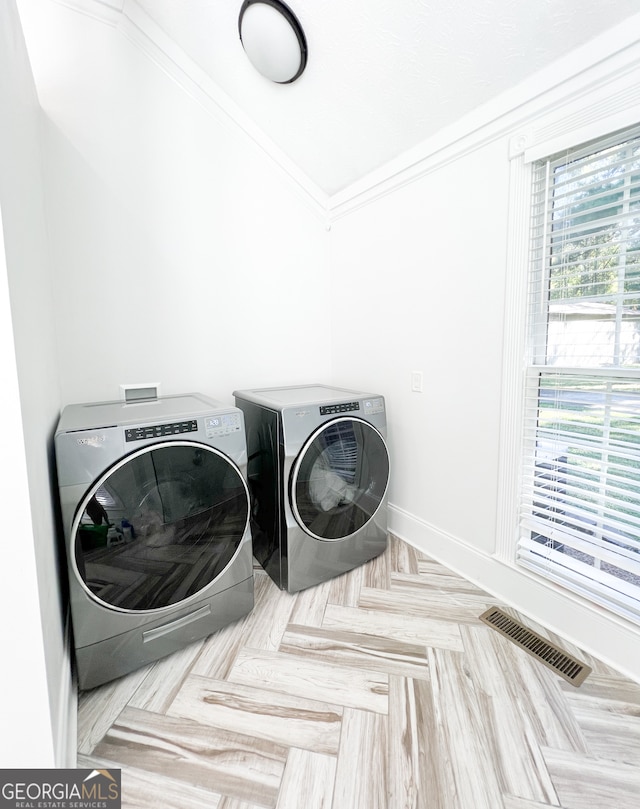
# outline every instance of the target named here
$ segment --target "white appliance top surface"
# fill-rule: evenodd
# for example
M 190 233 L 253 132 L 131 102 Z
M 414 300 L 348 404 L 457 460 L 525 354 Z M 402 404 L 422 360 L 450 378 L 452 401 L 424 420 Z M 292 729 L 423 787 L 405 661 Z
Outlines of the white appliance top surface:
M 153 423 L 176 419 L 190 419 L 209 413 L 213 410 L 231 409 L 214 400 L 197 393 L 162 397 L 150 400 L 135 402 L 114 401 L 93 403 L 71 404 L 64 408 L 56 432 L 64 432 L 96 429 L 114 426 L 143 423 Z
M 308 385 L 237 391 L 233 395 L 256 403 L 280 407 L 346 401 L 373 395 L 348 389 L 339 388 L 317 384 Z

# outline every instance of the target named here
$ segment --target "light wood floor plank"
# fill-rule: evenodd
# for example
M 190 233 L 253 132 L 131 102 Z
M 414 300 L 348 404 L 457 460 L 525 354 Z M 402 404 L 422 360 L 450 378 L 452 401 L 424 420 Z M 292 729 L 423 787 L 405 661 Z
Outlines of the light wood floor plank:
M 160 807 L 168 809 L 223 809 L 220 795 L 208 789 L 132 767 L 124 767 L 121 773 L 122 799 L 122 809 L 150 809 L 150 807 Z M 79 755 L 77 763 L 78 768 L 97 769 L 104 769 L 106 764 L 105 759 Z M 114 763 L 115 769 L 122 766 L 118 763 Z
M 455 796 L 456 789 L 452 772 L 441 750 L 439 743 L 439 730 L 435 718 L 431 687 L 427 682 L 399 677 L 390 677 L 388 733 L 388 809 L 453 809 L 457 806 Z
M 430 591 L 426 588 L 424 594 L 399 588 L 385 591 L 379 589 L 362 587 L 358 606 L 365 609 L 371 609 L 400 614 L 414 615 L 432 619 L 436 619 L 462 623 L 478 623 L 479 616 L 495 601 L 490 598 L 477 597 L 462 593 L 448 594 L 438 591 Z
M 324 582 L 315 587 L 309 588 L 296 594 L 295 602 L 290 617 L 291 622 L 299 625 L 314 626 L 321 626 L 324 616 L 331 588 L 331 582 Z
M 400 540 L 394 536 L 389 537 L 389 546 L 388 551 L 390 570 L 397 572 L 417 574 L 419 571 L 419 552 L 410 545 Z
M 371 560 L 363 566 L 363 572 L 362 585 L 368 587 L 388 589 L 390 585 L 390 553 L 383 553 Z
M 243 645 L 253 648 L 277 650 L 283 633 L 290 619 L 291 612 L 294 606 L 296 597 L 285 591 L 281 591 L 270 578 L 264 577 L 262 587 L 253 610 L 247 619 L 242 634 Z
M 101 687 L 80 693 L 78 699 L 77 746 L 78 752 L 82 754 L 91 754 L 96 746 L 144 681 L 153 667 L 151 664 L 128 675 L 108 683 Z
M 191 669 L 192 673 L 210 677 L 214 679 L 225 679 L 234 662 L 236 656 L 243 646 L 242 631 L 235 624 L 223 628 L 207 638 L 197 659 Z M 244 619 L 240 619 L 243 624 Z
M 597 758 L 614 760 L 623 763 L 640 765 L 640 724 L 637 716 L 623 715 L 617 715 L 595 708 L 574 708 L 573 713 L 584 734 L 590 753 Z
M 418 557 L 417 572 L 423 576 L 434 577 L 446 576 L 451 577 L 457 577 L 463 581 L 467 581 L 466 579 L 448 568 L 439 562 L 422 554 L 418 553 Z M 397 571 L 400 572 L 410 572 L 408 571 Z
M 502 666 L 501 644 L 507 642 L 497 633 L 488 627 L 463 626 L 461 631 L 464 642 L 467 667 L 474 685 L 493 764 L 501 790 L 506 793 L 548 804 L 557 803 L 557 796 L 542 755 L 539 740 L 528 711 L 522 709 L 522 701 L 511 687 L 513 680 L 512 671 Z
M 79 695 L 78 736 L 79 766 L 123 769 L 123 809 L 201 809 L 518 809 L 637 809 L 640 792 L 640 686 L 501 603 L 501 608 L 594 669 L 579 689 L 570 685 L 530 655 L 478 620 L 480 614 L 496 600 L 415 548 L 392 536 L 385 554 L 353 571 L 293 595 L 279 590 L 259 566 L 255 568 L 255 610 L 205 640 L 116 681 Z
M 390 638 L 361 634 L 350 631 L 290 625 L 284 634 L 280 648 L 282 652 L 298 655 L 305 658 L 323 660 L 332 664 L 341 665 L 428 680 L 429 672 L 425 646 L 410 644 Z
M 435 715 L 445 756 L 451 762 L 457 798 L 460 808 L 473 807 L 477 809 L 495 809 L 502 806 L 501 791 L 494 763 L 491 757 L 489 741 L 476 693 L 463 654 L 435 649 L 429 651 L 429 655 Z
M 563 809 L 614 809 L 637 809 L 640 795 L 640 769 L 636 762 L 634 765 L 593 758 L 588 758 L 572 752 L 543 748 L 543 753 L 557 790 Z
M 244 638 L 256 621 L 260 621 L 260 606 L 271 592 L 271 581 L 266 574 L 254 575 L 254 607 L 252 611 L 244 616 L 240 620 L 225 627 L 207 638 L 199 656 L 192 666 L 192 673 L 216 679 L 225 679 L 234 663 L 236 655 L 245 644 Z
M 562 686 L 564 681 L 555 673 L 526 652 L 487 626 L 486 631 L 491 634 L 492 642 L 496 651 L 510 675 L 506 681 L 512 698 L 527 715 L 540 745 L 580 752 L 588 755 L 588 746 L 581 729 L 571 709 Z
M 333 755 L 337 753 L 341 727 L 342 707 L 305 699 L 291 695 L 192 675 L 187 678 L 168 711 L 168 715 L 190 719 L 213 727 L 255 736 L 285 746 L 291 746 L 325 754 Z
M 616 713 L 640 716 L 640 683 L 636 683 L 617 675 L 611 677 L 591 673 L 578 689 L 569 684 L 561 683 L 562 688 L 568 700 L 573 704 L 577 705 L 584 704 L 599 705 L 601 709 Z
M 238 656 L 229 677 L 230 681 L 242 684 L 296 695 L 303 698 L 322 701 L 386 714 L 388 707 L 388 676 L 378 672 L 328 664 L 303 659 L 296 655 L 249 649 L 243 649 Z
M 133 708 L 126 708 L 95 749 L 94 757 L 115 761 L 126 767 L 131 767 L 201 787 L 266 807 L 275 807 L 288 748 L 247 736 L 211 728 L 196 722 L 159 715 Z
M 204 641 L 200 640 L 175 653 L 154 663 L 144 681 L 144 688 L 138 688 L 128 703 L 131 707 L 135 707 L 156 713 L 165 713 L 203 648 Z
M 504 795 L 503 797 L 504 809 L 547 809 L 548 804 L 530 800 L 510 795 Z M 591 807 L 591 809 L 596 809 L 595 807 Z
M 326 609 L 322 625 L 326 629 L 346 630 L 377 637 L 387 637 L 408 643 L 460 651 L 464 650 L 459 624 L 449 621 L 440 621 L 418 616 L 358 608 L 343 607 L 329 604 Z
M 387 809 L 387 717 L 370 712 L 346 709 L 343 719 L 343 728 L 336 772 L 335 787 L 332 806 L 353 809 Z
M 435 572 L 427 567 L 425 562 L 419 562 L 419 574 L 392 573 L 390 579 L 391 587 L 395 588 L 399 587 L 407 589 L 415 588 L 420 589 L 425 589 L 425 576 L 429 578 L 428 588 L 432 590 L 439 589 L 451 593 L 459 592 L 486 598 L 492 598 L 483 589 L 462 577 L 452 573 L 443 568 L 441 572 Z
M 332 809 L 332 800 L 335 781 L 337 761 L 334 756 L 322 755 L 293 747 L 290 751 L 285 770 L 276 809 Z
M 328 596 L 328 603 L 337 604 L 344 606 L 357 606 L 360 592 L 364 579 L 364 568 L 361 566 L 349 572 L 331 579 Z

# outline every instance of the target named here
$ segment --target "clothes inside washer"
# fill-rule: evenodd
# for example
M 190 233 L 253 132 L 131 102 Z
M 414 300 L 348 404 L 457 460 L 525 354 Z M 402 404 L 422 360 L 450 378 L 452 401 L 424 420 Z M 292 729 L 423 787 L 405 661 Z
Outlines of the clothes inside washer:
M 358 488 L 355 484 L 358 458 L 358 447 L 352 424 L 340 424 L 325 431 L 324 438 L 327 442 L 327 446 L 318 457 L 314 463 L 309 476 L 309 491 L 312 502 L 323 511 L 329 511 L 339 505 L 353 502 L 358 492 Z
M 315 462 L 311 471 L 309 483 L 309 489 L 311 500 L 316 507 L 326 512 L 342 504 L 353 502 L 357 489 L 354 485 L 347 482 L 340 475 L 333 471 L 331 464 L 323 454 Z

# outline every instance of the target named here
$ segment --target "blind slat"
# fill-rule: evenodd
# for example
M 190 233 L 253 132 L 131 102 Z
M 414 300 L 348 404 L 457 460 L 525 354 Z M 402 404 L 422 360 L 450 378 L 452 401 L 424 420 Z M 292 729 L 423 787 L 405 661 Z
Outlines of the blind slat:
M 522 539 L 517 560 L 526 567 L 591 599 L 632 620 L 636 619 L 640 606 L 637 596 L 636 588 L 632 588 L 633 595 L 627 595 L 624 587 L 620 589 L 616 577 L 603 577 L 598 569 L 559 554 L 554 564 L 550 564 L 550 560 L 528 551 Z
M 575 568 L 575 562 L 585 563 L 578 558 L 570 556 L 559 550 L 552 544 L 546 545 L 529 537 L 522 540 L 522 547 L 548 560 L 552 560 L 557 563 Z M 625 570 L 635 575 L 640 575 L 640 562 L 613 553 L 594 543 L 589 549 L 590 555 L 615 567 L 619 567 L 623 564 Z M 555 543 L 559 543 L 580 552 L 584 547 L 582 542 L 570 533 L 565 532 L 560 528 L 555 531 L 553 539 Z M 640 594 L 634 586 L 622 579 L 618 587 L 628 595 L 640 598 Z M 594 572 L 589 571 L 590 575 L 601 580 L 606 576 L 606 580 L 611 584 L 616 583 L 611 581 L 610 574 L 596 566 Z M 531 529 L 535 532 L 535 526 Z
M 534 169 L 529 306 L 530 363 L 526 375 L 520 530 L 517 553 L 518 563 L 640 622 L 640 329 L 640 126 L 541 162 Z

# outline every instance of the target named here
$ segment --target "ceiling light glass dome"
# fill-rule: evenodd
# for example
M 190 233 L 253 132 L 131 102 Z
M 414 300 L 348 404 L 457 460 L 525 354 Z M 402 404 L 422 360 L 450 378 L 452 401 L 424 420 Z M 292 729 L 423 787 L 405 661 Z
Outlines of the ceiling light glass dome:
M 279 0 L 244 0 L 241 8 L 238 22 L 240 38 L 244 49 L 253 66 L 265 77 L 277 83 L 284 84 L 293 82 L 301 75 L 305 68 L 307 60 L 307 48 L 305 36 L 301 26 L 291 9 Z

